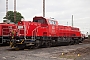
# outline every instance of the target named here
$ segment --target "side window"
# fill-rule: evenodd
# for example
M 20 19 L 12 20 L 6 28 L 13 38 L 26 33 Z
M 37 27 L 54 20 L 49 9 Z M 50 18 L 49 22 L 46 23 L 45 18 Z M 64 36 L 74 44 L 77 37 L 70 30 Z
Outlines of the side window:
M 49 19 L 49 23 L 55 25 L 56 25 L 56 21 L 50 20 Z
M 53 21 L 49 20 L 49 23 L 52 24 L 52 22 Z
M 33 22 L 38 22 L 38 20 L 33 20 Z
M 39 23 L 43 23 L 45 21 L 41 20 L 38 20 Z
M 56 21 L 54 21 L 54 25 L 56 25 Z
M 46 23 L 45 19 L 36 19 L 32 21 L 34 22 L 38 22 L 43 24 L 44 23 L 45 24 Z

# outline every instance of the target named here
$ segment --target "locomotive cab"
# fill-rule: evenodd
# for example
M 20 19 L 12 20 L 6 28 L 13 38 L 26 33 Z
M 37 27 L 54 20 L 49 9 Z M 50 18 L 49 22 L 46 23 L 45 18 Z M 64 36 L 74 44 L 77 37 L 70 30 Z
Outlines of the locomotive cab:
M 41 17 L 34 17 L 33 20 L 33 22 L 41 23 L 41 27 L 47 27 L 48 25 L 47 20 L 45 18 Z
M 58 22 L 55 20 L 51 18 L 49 19 L 43 17 L 35 17 L 33 18 L 33 22 L 41 23 L 41 27 L 44 27 L 43 29 L 45 29 L 47 31 L 43 32 L 43 34 L 46 33 L 48 37 L 49 36 L 50 37 L 53 36 L 53 37 L 57 36 Z M 45 27 L 47 27 L 45 28 Z M 47 30 L 46 29 L 47 29 Z M 43 30 L 42 31 L 43 31 Z M 43 36 L 43 35 L 42 36 Z

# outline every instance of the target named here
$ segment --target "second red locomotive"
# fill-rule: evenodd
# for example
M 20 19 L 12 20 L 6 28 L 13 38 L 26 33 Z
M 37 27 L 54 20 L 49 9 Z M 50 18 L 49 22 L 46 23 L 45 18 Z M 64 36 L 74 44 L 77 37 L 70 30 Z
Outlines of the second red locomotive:
M 15 24 L 7 23 L 0 23 L 0 45 L 3 44 L 9 44 L 11 36 L 10 33 L 12 29 L 14 29 L 12 30 L 16 29 L 16 25 Z
M 16 35 L 12 38 L 10 44 L 11 42 L 10 46 L 13 48 L 14 47 L 20 48 L 24 48 L 28 46 L 28 47 L 32 47 L 37 48 L 41 46 L 43 46 L 47 47 L 59 45 L 68 43 L 69 44 L 80 44 L 78 43 L 82 41 L 81 33 L 79 29 L 79 28 L 68 26 L 58 25 L 58 22 L 57 21 L 53 19 L 49 19 L 42 17 L 34 17 L 32 22 L 30 21 L 22 21 L 18 22 L 17 27 L 18 27 L 17 30 Z

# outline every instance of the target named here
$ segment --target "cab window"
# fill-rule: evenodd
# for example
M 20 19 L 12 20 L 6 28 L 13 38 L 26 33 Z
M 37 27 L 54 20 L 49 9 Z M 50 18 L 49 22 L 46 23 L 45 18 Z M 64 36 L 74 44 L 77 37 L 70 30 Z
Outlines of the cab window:
M 43 19 L 36 19 L 32 21 L 34 22 L 38 22 L 42 24 L 45 24 L 47 22 Z
M 56 21 L 50 20 L 49 19 L 49 24 L 56 25 Z

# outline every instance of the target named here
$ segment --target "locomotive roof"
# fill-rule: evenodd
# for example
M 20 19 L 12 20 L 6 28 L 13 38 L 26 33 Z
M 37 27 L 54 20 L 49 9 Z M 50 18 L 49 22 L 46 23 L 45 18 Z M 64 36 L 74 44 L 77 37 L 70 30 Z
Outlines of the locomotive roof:
M 39 16 L 35 16 L 34 18 L 43 18 L 47 20 L 54 20 L 57 21 L 55 19 L 50 17 L 51 18 Z
M 0 23 L 0 25 L 12 25 L 14 24 L 8 23 Z

